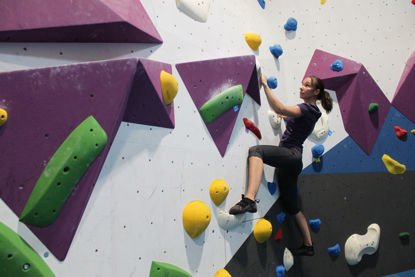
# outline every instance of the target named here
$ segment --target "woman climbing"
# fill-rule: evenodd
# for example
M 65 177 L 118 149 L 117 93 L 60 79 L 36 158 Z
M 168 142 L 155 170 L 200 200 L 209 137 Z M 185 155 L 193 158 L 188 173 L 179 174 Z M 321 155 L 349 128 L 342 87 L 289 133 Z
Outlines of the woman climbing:
M 264 163 L 271 166 L 276 167 L 281 202 L 287 213 L 293 216 L 301 232 L 303 238 L 303 242 L 302 246 L 292 251 L 294 255 L 305 255 L 310 256 L 314 255 L 314 250 L 312 241 L 306 218 L 300 210 L 298 206 L 297 193 L 297 184 L 298 176 L 302 170 L 302 156 L 303 144 L 306 138 L 310 135 L 314 128 L 315 124 L 321 115 L 320 109 L 316 106 L 316 101 L 320 100 L 323 107 L 328 113 L 332 108 L 332 99 L 329 94 L 325 90 L 323 82 L 318 78 L 314 76 L 310 76 L 304 79 L 300 88 L 300 97 L 305 102 L 294 106 L 286 106 L 273 94 L 267 83 L 267 77 L 262 72 L 261 79 L 261 84 L 264 88 L 267 99 L 270 106 L 277 114 L 287 118 L 286 125 L 286 129 L 280 141 L 279 146 L 269 145 L 260 145 L 254 146 L 249 149 L 248 163 L 249 163 L 249 178 L 248 189 L 246 195 L 242 195 L 242 200 L 230 209 L 229 214 L 239 214 L 247 212 L 255 213 L 257 210 L 255 198 L 262 178 Z

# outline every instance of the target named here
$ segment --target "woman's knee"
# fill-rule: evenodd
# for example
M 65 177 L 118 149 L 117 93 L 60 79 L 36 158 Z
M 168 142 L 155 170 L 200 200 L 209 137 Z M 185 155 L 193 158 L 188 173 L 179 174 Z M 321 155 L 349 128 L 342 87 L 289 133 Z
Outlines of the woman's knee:
M 261 146 L 255 145 L 257 146 L 253 146 L 249 148 L 248 157 L 248 158 L 250 157 L 254 157 L 252 156 L 258 157 L 262 159 L 263 157 L 263 153 L 261 148 L 259 147 Z

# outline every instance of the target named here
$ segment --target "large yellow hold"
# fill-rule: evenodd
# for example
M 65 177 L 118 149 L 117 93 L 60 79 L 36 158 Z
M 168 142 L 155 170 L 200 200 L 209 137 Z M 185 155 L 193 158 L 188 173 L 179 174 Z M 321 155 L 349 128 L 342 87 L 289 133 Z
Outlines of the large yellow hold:
M 253 230 L 254 236 L 257 242 L 262 243 L 268 240 L 271 235 L 272 231 L 272 224 L 267 220 L 262 218 L 258 220 L 254 227 L 254 232 Z
M 215 274 L 214 277 L 232 277 L 227 270 L 223 269 L 219 269 Z
M 216 179 L 211 183 L 209 191 L 211 199 L 216 204 L 214 205 L 219 206 L 226 198 L 229 192 L 229 187 L 227 183 L 222 179 Z
M 7 114 L 6 110 L 0 108 L 0 126 L 4 125 L 6 123 L 7 119 Z
M 262 40 L 259 34 L 253 33 L 245 33 L 245 39 L 247 43 L 250 47 L 252 49 L 257 52 L 258 48 L 262 42 Z
M 385 153 L 382 157 L 382 161 L 383 161 L 388 171 L 392 174 L 403 174 L 406 170 L 406 166 L 402 164 L 401 164 L 395 160 L 394 160 L 389 156 L 386 154 Z
M 211 218 L 211 212 L 208 206 L 204 202 L 197 200 L 198 201 L 193 201 L 189 203 L 184 207 L 183 212 L 183 222 L 184 228 L 190 237 L 195 238 L 199 236 L 206 229 L 210 222 Z
M 160 74 L 160 79 L 162 92 L 164 101 L 166 105 L 171 104 L 176 96 L 178 91 L 178 82 L 176 78 L 171 74 L 163 70 L 162 70 Z

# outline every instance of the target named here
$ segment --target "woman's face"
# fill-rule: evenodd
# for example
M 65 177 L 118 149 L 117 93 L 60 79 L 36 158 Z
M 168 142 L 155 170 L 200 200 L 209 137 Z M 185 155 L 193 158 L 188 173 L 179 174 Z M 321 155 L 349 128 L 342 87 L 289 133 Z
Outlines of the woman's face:
M 314 87 L 312 80 L 312 78 L 308 77 L 303 80 L 302 85 L 300 88 L 300 98 L 305 100 L 309 99 L 314 98 L 318 95 L 319 91 L 317 88 L 317 91 Z

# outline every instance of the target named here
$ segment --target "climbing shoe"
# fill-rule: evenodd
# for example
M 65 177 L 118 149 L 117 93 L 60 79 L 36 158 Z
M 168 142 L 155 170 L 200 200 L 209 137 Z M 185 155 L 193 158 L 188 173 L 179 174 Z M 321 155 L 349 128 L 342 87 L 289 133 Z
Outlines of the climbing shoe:
M 247 212 L 253 213 L 257 212 L 257 210 L 256 201 L 254 201 L 248 198 L 244 197 L 244 195 L 242 195 L 242 200 L 240 201 L 229 210 L 229 213 L 233 215 L 241 214 Z
M 304 243 L 302 246 L 296 249 L 291 250 L 292 254 L 295 256 L 313 256 L 315 254 L 314 251 L 314 247 L 312 246 L 306 246 Z

